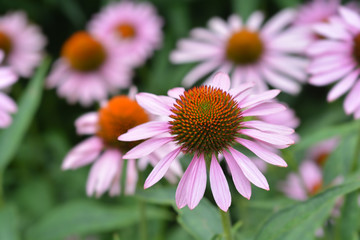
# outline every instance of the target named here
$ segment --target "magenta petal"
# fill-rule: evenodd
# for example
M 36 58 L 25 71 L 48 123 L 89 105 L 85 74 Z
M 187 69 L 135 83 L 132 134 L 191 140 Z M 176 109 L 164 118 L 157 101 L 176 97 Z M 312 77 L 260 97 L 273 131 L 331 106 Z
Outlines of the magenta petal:
M 226 212 L 228 209 L 231 203 L 231 196 L 228 184 L 222 169 L 218 161 L 215 156 L 216 155 L 212 155 L 212 157 L 209 175 L 210 173 L 210 184 L 215 201 L 219 207 L 221 209 Z
M 252 141 L 247 140 L 242 138 L 237 138 L 236 141 L 244 146 L 250 150 L 260 158 L 269 163 L 275 165 L 283 167 L 286 167 L 287 165 L 285 161 L 279 156 L 276 154 L 272 152 Z
M 150 174 L 147 178 L 144 185 L 144 188 L 146 188 L 150 187 L 159 181 L 164 175 L 167 171 L 168 169 L 171 165 L 173 161 L 178 155 L 181 151 L 181 149 L 180 147 L 176 149 L 167 154 L 154 168 Z
M 156 115 L 160 115 L 160 116 L 164 115 L 167 116 L 172 114 L 172 113 L 169 109 L 169 108 L 161 99 L 161 98 L 153 94 L 147 93 L 139 93 L 136 95 L 136 99 L 138 103 L 138 104 L 148 111 Z
M 202 153 L 199 158 L 197 160 L 193 170 L 192 169 L 191 174 L 189 177 L 188 189 L 187 189 L 189 193 L 188 196 L 188 205 L 190 209 L 194 209 L 198 204 L 202 198 L 205 192 L 206 186 L 207 173 L 206 172 L 206 165 L 205 161 L 204 156 Z
M 145 139 L 153 137 L 169 131 L 169 126 L 168 122 L 156 121 L 152 121 L 137 126 L 133 128 L 128 130 L 127 132 L 118 137 L 119 142 L 120 141 L 133 141 Z
M 169 142 L 173 140 L 172 137 L 165 137 L 161 138 L 152 138 L 145 141 L 133 148 L 129 151 L 122 157 L 125 159 L 135 159 L 140 158 L 154 151 L 158 148 Z
M 250 199 L 251 195 L 251 185 L 248 179 L 246 178 L 241 169 L 232 155 L 226 151 L 224 151 L 223 154 L 231 172 L 232 178 L 236 188 L 239 193 L 243 196 L 248 199 Z
M 243 154 L 232 148 L 229 148 L 229 150 L 232 155 L 248 180 L 257 186 L 264 189 L 269 190 L 269 186 L 266 179 L 253 162 L 247 157 Z

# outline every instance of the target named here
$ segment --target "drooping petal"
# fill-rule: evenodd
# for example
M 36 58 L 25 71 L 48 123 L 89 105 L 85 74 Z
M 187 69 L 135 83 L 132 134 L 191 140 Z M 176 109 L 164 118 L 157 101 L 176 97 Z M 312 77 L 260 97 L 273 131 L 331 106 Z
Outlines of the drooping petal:
M 275 145 L 289 145 L 294 144 L 294 141 L 288 136 L 278 134 L 270 133 L 263 132 L 255 129 L 242 129 L 239 131 L 240 133 L 264 142 Z
M 135 193 L 137 183 L 138 179 L 138 172 L 136 166 L 136 160 L 134 159 L 129 159 L 127 162 L 126 178 L 125 193 L 127 195 L 131 195 Z
M 189 181 L 187 189 L 189 191 L 188 198 L 188 205 L 190 209 L 194 209 L 198 204 L 202 198 L 205 192 L 207 179 L 206 166 L 205 160 L 203 154 L 200 154 L 199 158 L 197 160 L 193 170 L 192 169 L 191 174 L 189 177 Z
M 135 159 L 140 158 L 154 151 L 158 148 L 169 142 L 173 140 L 172 137 L 164 137 L 160 138 L 152 138 L 145 141 L 136 146 L 126 153 L 123 157 L 125 159 Z
M 284 105 L 274 102 L 265 102 L 267 103 L 263 103 L 245 110 L 242 112 L 242 116 L 264 116 L 272 114 L 281 112 L 287 109 L 286 108 Z
M 172 151 L 168 154 L 158 163 L 157 164 L 147 178 L 145 182 L 144 187 L 145 189 L 149 187 L 150 187 L 156 183 L 162 178 L 169 168 L 174 160 L 178 155 L 181 151 L 181 148 L 176 148 L 176 149 Z
M 246 177 L 247 179 L 255 185 L 266 190 L 269 190 L 269 186 L 266 179 L 253 162 L 247 157 L 243 154 L 236 150 L 230 147 L 228 148 L 230 152 Z
M 221 209 L 226 212 L 231 204 L 231 196 L 228 184 L 224 174 L 219 163 L 214 154 L 212 156 L 210 167 L 210 184 L 211 188 L 215 201 L 219 207 Z
M 192 160 L 186 170 L 184 174 L 181 178 L 177 188 L 175 196 L 176 202 L 176 204 L 178 208 L 182 208 L 185 207 L 188 203 L 188 197 L 189 193 L 187 189 L 187 186 L 190 181 L 189 179 L 191 178 L 192 172 L 196 163 L 198 159 L 197 155 L 195 154 Z
M 294 131 L 292 128 L 281 125 L 275 124 L 273 124 L 257 120 L 254 120 L 250 121 L 246 121 L 242 123 L 242 126 L 250 128 L 254 128 L 259 130 L 267 132 L 271 132 L 279 134 L 288 135 L 294 133 Z
M 135 141 L 145 139 L 156 136 L 169 131 L 169 126 L 168 122 L 158 121 L 152 121 L 137 126 L 131 129 L 130 129 L 125 133 L 118 137 L 119 142 L 120 141 Z

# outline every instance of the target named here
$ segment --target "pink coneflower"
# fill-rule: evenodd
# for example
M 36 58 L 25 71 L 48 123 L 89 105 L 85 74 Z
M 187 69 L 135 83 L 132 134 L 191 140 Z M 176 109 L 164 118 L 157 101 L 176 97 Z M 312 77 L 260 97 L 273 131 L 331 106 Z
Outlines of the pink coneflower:
M 268 83 L 274 87 L 291 94 L 297 94 L 300 90 L 300 84 L 297 82 L 302 82 L 306 80 L 306 74 L 304 70 L 307 65 L 307 60 L 295 55 L 302 53 L 310 40 L 307 36 L 307 28 L 297 27 L 287 28 L 293 20 L 296 13 L 294 10 L 287 9 L 278 14 L 261 27 L 264 17 L 261 12 L 255 12 L 251 15 L 246 23 L 243 23 L 239 16 L 235 15 L 230 16 L 227 22 L 219 18 L 211 18 L 208 24 L 210 29 L 198 28 L 191 30 L 191 39 L 179 40 L 178 47 L 170 56 L 172 62 L 177 63 L 202 62 L 188 73 L 183 80 L 184 86 L 190 86 L 205 75 L 218 70 L 231 73 L 233 86 L 237 86 L 242 83 L 252 81 L 256 82 L 256 88 L 258 92 L 266 91 Z
M 233 147 L 238 142 L 268 163 L 280 166 L 287 166 L 283 159 L 269 150 L 273 148 L 285 148 L 294 142 L 287 136 L 293 133 L 293 129 L 286 127 L 267 123 L 260 120 L 250 120 L 254 117 L 266 115 L 282 111 L 286 109 L 283 105 L 272 101 L 274 97 L 278 95 L 280 91 L 276 90 L 267 91 L 261 94 L 251 94 L 253 85 L 248 83 L 229 90 L 230 84 L 229 76 L 223 73 L 217 73 L 209 85 L 205 85 L 187 90 L 183 88 L 176 88 L 169 91 L 167 96 L 158 96 L 147 93 L 139 93 L 136 97 L 138 103 L 151 113 L 161 116 L 163 120 L 150 122 L 131 129 L 118 138 L 122 141 L 135 141 L 150 138 L 125 154 L 124 158 L 136 158 L 145 156 L 164 144 L 171 142 L 175 144 L 174 149 L 157 164 L 146 180 L 144 188 L 150 187 L 160 180 L 167 171 L 168 167 L 180 153 L 188 153 L 194 155 L 177 188 L 176 195 L 176 203 L 179 208 L 188 205 L 190 209 L 196 207 L 204 194 L 207 181 L 206 166 L 210 166 L 210 184 L 214 198 L 217 204 L 223 211 L 227 211 L 231 203 L 231 197 L 227 181 L 218 161 L 219 153 L 224 156 L 231 172 L 234 183 L 240 194 L 249 199 L 251 195 L 251 187 L 250 182 L 259 187 L 268 190 L 269 186 L 266 179 L 251 160 Z
M 39 28 L 33 24 L 29 24 L 25 12 L 18 12 L 8 13 L 0 18 L 0 48 L 5 54 L 5 65 L 11 66 L 13 70 L 19 75 L 25 77 L 29 77 L 33 73 L 33 69 L 39 65 L 43 56 L 43 51 L 46 41 Z
M 312 25 L 316 23 L 324 22 L 328 21 L 331 16 L 337 15 L 338 11 L 338 9 L 340 6 L 340 0 L 313 0 L 301 6 L 294 20 L 294 24 L 299 25 Z
M 360 118 L 360 101 L 358 95 L 360 88 L 359 74 L 360 70 L 359 66 L 360 62 L 360 25 L 357 24 L 360 20 L 359 14 L 347 8 L 340 8 L 340 17 L 333 17 L 326 23 L 317 24 L 314 28 L 317 33 L 326 37 L 326 40 L 319 40 L 315 42 L 308 48 L 307 52 L 311 59 L 309 66 L 308 71 L 312 75 L 308 82 L 317 86 L 324 86 L 338 81 L 338 83 L 332 88 L 327 97 L 328 102 L 334 101 L 348 91 L 350 91 L 346 97 L 344 103 L 344 109 L 347 114 L 354 114 L 354 118 Z
M 163 22 L 161 18 L 157 15 L 154 7 L 149 3 L 140 3 L 127 2 L 111 3 L 98 14 L 94 18 L 89 24 L 89 31 L 99 38 L 102 39 L 108 39 L 113 42 L 131 64 L 135 66 L 139 66 L 150 56 L 151 56 L 154 50 L 160 47 L 162 40 L 162 33 L 161 29 Z
M 331 153 L 334 151 L 338 144 L 338 138 L 333 138 L 317 143 L 316 145 L 309 149 L 306 155 L 306 159 L 302 162 L 299 168 L 299 174 L 290 173 L 285 181 L 280 184 L 280 189 L 289 197 L 298 200 L 305 200 L 309 197 L 318 193 L 323 189 L 323 179 L 322 168 Z
M 75 169 L 94 162 L 89 174 L 86 190 L 89 197 L 94 194 L 98 197 L 108 190 L 111 196 L 120 194 L 120 183 L 122 171 L 125 162 L 122 154 L 140 143 L 140 141 L 126 142 L 121 142 L 117 141 L 117 137 L 129 129 L 138 125 L 149 121 L 149 116 L 142 107 L 138 105 L 135 101 L 126 96 L 115 96 L 97 112 L 88 113 L 77 119 L 75 123 L 78 134 L 89 134 L 94 135 L 73 148 L 65 158 L 62 167 L 64 169 Z M 135 158 L 127 160 L 125 191 L 126 194 L 134 194 L 138 177 L 137 164 Z M 161 156 L 166 152 L 167 146 L 155 150 L 153 155 L 149 157 L 152 164 L 156 164 Z M 169 179 L 173 181 L 181 173 L 181 169 L 178 163 L 174 161 L 173 170 L 169 175 Z
M 114 93 L 119 89 L 129 87 L 132 75 L 131 70 L 124 62 L 124 58 L 115 50 L 112 45 L 105 42 L 101 42 L 96 38 L 87 33 L 82 31 L 74 34 L 67 40 L 63 46 L 60 59 L 55 62 L 52 70 L 48 78 L 47 87 L 58 87 L 57 91 L 60 96 L 64 97 L 71 103 L 79 102 L 86 107 L 95 101 L 101 101 L 107 98 L 108 93 Z
M 11 118 L 10 114 L 16 112 L 17 110 L 17 106 L 16 104 L 11 98 L 1 91 L 2 90 L 7 88 L 16 82 L 18 78 L 15 73 L 14 73 L 10 67 L 6 67 L 2 66 L 0 68 L 0 128 L 5 128 L 9 126 L 12 122 L 12 118 Z M 5 55 L 0 49 L 0 63 L 2 62 L 5 56 Z

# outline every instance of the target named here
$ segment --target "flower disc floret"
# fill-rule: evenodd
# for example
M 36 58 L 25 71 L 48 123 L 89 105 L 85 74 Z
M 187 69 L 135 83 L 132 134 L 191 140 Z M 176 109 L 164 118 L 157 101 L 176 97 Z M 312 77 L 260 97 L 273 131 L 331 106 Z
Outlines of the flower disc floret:
M 98 129 L 97 134 L 103 141 L 107 146 L 118 148 L 123 151 L 127 151 L 141 142 L 139 141 L 129 142 L 117 141 L 118 136 L 124 133 L 129 129 L 149 121 L 149 117 L 142 107 L 139 106 L 136 101 L 133 100 L 126 96 L 118 96 L 113 98 L 109 101 L 107 105 L 99 110 L 99 114 Z
M 62 49 L 62 56 L 66 58 L 71 66 L 75 69 L 79 71 L 86 72 L 97 70 L 104 62 L 106 58 L 106 53 L 104 48 L 102 44 L 91 36 L 91 35 L 85 32 L 77 32 L 70 37 L 65 43 Z
M 176 142 L 181 145 L 183 151 L 191 153 L 205 153 L 203 154 L 217 153 L 232 144 L 238 135 L 238 132 L 241 127 L 241 110 L 238 108 L 237 103 L 228 93 L 220 89 L 209 86 L 200 86 L 187 91 L 178 99 L 172 110 L 173 115 L 169 116 L 173 119 L 170 123 L 170 132 L 174 137 Z
M 116 30 L 120 37 L 126 39 L 135 37 L 136 33 L 136 31 L 134 27 L 130 24 L 124 23 L 123 24 L 119 24 L 116 28 Z
M 260 38 L 258 33 L 250 31 L 246 29 L 242 29 L 241 31 L 236 32 L 229 38 L 226 49 L 226 56 L 229 60 L 234 62 L 234 63 L 242 65 L 249 64 L 257 62 L 260 58 L 263 52 L 263 44 Z
M 355 36 L 353 42 L 354 40 L 353 51 L 353 56 L 355 60 L 358 64 L 359 66 L 360 64 L 360 33 Z
M 12 47 L 12 42 L 9 36 L 5 33 L 0 31 L 0 49 L 6 54 L 7 54 L 11 51 Z

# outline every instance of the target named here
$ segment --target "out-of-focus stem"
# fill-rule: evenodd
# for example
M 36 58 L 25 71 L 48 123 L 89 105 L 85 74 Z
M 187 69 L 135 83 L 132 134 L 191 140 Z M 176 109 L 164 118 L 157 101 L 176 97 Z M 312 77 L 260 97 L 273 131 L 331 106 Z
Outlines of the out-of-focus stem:
M 232 240 L 231 227 L 231 223 L 229 210 L 226 212 L 225 212 L 220 209 L 219 209 L 221 217 L 221 219 L 224 231 L 224 238 L 227 240 Z

